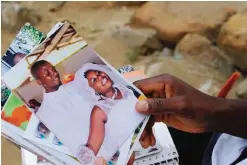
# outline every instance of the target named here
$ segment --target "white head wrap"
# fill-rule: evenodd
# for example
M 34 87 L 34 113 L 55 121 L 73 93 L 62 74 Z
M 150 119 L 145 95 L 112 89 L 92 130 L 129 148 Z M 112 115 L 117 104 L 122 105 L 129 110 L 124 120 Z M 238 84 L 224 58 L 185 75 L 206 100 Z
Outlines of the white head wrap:
M 104 72 L 108 75 L 113 82 L 113 89 L 114 87 L 117 93 L 117 91 L 116 89 L 120 90 L 124 100 L 127 96 L 128 98 L 128 93 L 133 92 L 126 88 L 128 87 L 117 85 L 121 83 L 121 79 L 117 76 L 113 74 L 115 73 L 106 65 L 98 64 L 87 63 L 83 65 L 83 67 L 78 70 L 75 74 L 74 82 L 77 87 L 78 91 L 77 92 L 84 97 L 85 100 L 90 102 L 91 103 L 100 107 L 107 113 L 109 112 L 112 107 L 113 106 L 114 106 L 117 101 L 114 97 L 112 98 L 107 98 L 103 96 L 97 95 L 94 89 L 89 86 L 87 77 L 86 79 L 85 77 L 85 72 L 89 70 L 95 70 L 99 71 Z M 103 101 L 102 99 L 103 97 Z
M 119 88 L 119 86 L 115 84 L 118 79 L 116 78 L 115 77 L 112 70 L 107 67 L 106 65 L 98 64 L 86 63 L 88 64 L 84 64 L 83 67 L 78 70 L 75 74 L 75 78 L 74 80 L 77 85 L 80 86 L 81 92 L 82 95 L 89 101 L 97 101 L 101 99 L 102 98 L 101 96 L 96 94 L 95 90 L 89 86 L 87 78 L 84 77 L 86 71 L 91 70 L 95 70 L 99 71 L 104 72 L 108 75 L 113 82 L 113 87 Z M 90 97 L 92 98 L 87 98 Z

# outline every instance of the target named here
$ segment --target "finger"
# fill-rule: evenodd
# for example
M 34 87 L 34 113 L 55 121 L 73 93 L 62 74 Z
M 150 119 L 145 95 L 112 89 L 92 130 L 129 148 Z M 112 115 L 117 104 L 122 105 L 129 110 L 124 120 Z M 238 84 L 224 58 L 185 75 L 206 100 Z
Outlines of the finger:
M 139 142 L 143 149 L 144 148 L 146 147 L 144 139 L 142 140 L 139 141 Z
M 149 136 L 145 136 L 147 137 L 143 140 L 144 142 L 142 146 L 145 150 L 146 149 L 150 146 L 150 137 Z
M 153 117 L 155 118 L 155 122 L 162 122 L 163 116 L 161 115 L 154 115 Z
M 201 133 L 206 131 L 199 127 L 195 127 L 194 125 L 187 124 L 189 123 L 185 124 L 183 121 L 183 118 L 181 121 L 181 118 L 175 115 L 171 114 L 164 114 L 163 117 L 163 123 L 164 123 L 172 127 L 182 131 L 193 133 Z
M 144 94 L 147 94 L 154 91 L 158 91 L 162 89 L 164 89 L 165 85 L 164 85 L 168 80 L 167 76 L 165 75 L 162 75 L 154 77 L 141 80 L 134 82 L 134 85 L 138 87 Z
M 155 117 L 153 116 L 152 115 L 149 119 L 149 120 L 146 126 L 147 130 L 152 129 L 153 125 L 154 127 L 155 121 Z
M 168 98 L 166 96 L 166 92 L 164 90 L 160 90 L 159 93 L 159 98 Z M 166 83 L 165 86 L 167 85 Z
M 147 133 L 146 129 L 144 129 L 139 140 L 143 140 L 147 135 Z
M 140 101 L 137 102 L 136 107 L 135 106 L 137 112 L 144 114 L 151 114 L 156 115 L 154 114 L 171 113 L 181 113 L 182 111 L 185 107 L 185 103 L 182 98 L 183 97 L 172 97 L 174 98 L 166 99 L 157 98 L 153 99 L 149 99 Z
M 156 140 L 154 134 L 150 135 L 150 144 L 151 146 L 155 146 L 156 142 Z
M 166 84 L 165 86 L 165 90 L 166 98 L 171 98 L 172 97 L 174 92 L 173 93 L 172 86 L 170 84 Z
M 143 148 L 145 149 L 149 147 L 150 143 L 150 139 L 148 134 L 147 136 L 144 136 L 146 137 L 141 140 L 139 140 L 140 144 L 142 147 Z
M 135 152 L 133 152 L 127 164 L 128 165 L 133 165 L 135 160 Z
M 148 133 L 149 141 L 149 146 L 154 146 L 156 142 L 153 131 L 153 129 L 151 128 Z
M 159 92 L 154 91 L 152 95 L 152 98 L 159 98 L 160 95 Z

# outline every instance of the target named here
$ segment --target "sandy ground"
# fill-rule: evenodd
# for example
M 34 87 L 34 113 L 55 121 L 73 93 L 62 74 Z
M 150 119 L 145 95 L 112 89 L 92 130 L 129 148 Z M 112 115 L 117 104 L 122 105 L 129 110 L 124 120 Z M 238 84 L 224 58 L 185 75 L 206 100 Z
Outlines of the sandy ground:
M 4 165 L 20 165 L 22 164 L 20 148 L 14 145 L 10 142 L 4 138 L 1 138 L 1 150 L 2 148 L 1 156 L 2 160 L 1 158 L 1 164 Z

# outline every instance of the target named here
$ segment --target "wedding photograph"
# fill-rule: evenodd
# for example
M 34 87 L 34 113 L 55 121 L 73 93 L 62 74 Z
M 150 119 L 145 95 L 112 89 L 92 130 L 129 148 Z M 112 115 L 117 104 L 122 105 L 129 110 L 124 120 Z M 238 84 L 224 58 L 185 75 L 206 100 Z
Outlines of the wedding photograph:
M 135 112 L 135 105 L 141 96 L 134 86 L 124 79 L 122 75 L 106 62 L 91 48 L 86 44 L 69 23 L 65 23 L 59 30 L 52 35 L 51 40 L 55 40 L 56 44 L 52 42 L 43 43 L 27 56 L 23 62 L 27 62 L 21 67 L 27 71 L 17 69 L 14 73 L 20 79 L 19 84 L 8 84 L 10 75 L 9 71 L 4 79 L 6 85 L 14 88 L 13 92 L 19 96 L 26 104 L 32 106 L 33 111 L 42 124 L 38 126 L 37 131 L 41 138 L 47 138 L 49 134 L 45 127 L 52 132 L 73 154 L 83 164 L 92 164 L 97 158 L 102 157 L 107 161 L 111 160 L 113 155 L 116 153 L 141 122 L 145 120 L 146 116 Z M 73 38 L 72 42 L 68 41 L 68 36 Z M 29 59 L 33 54 L 36 58 L 32 60 Z M 48 49 L 51 45 L 54 49 Z M 22 64 L 17 63 L 17 67 Z M 25 74 L 19 74 L 20 71 Z

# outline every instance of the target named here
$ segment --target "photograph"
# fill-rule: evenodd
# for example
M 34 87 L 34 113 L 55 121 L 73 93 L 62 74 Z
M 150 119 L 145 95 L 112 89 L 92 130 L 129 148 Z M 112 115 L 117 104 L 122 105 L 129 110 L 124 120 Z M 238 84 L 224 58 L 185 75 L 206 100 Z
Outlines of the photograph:
M 71 155 L 73 155 L 69 151 L 62 143 L 57 137 L 52 134 L 49 137 L 49 139 L 44 138 L 40 138 L 40 136 L 34 136 L 36 131 L 36 129 L 40 121 L 35 115 L 32 115 L 31 119 L 29 120 L 29 124 L 25 132 L 24 137 L 27 139 L 37 143 L 48 147 L 66 154 Z M 124 77 L 128 79 L 131 83 L 134 80 L 144 76 L 143 72 L 138 70 L 139 71 L 126 72 L 122 73 Z M 40 102 L 39 102 L 35 99 L 31 99 L 28 101 L 28 105 L 32 112 L 36 113 L 41 104 Z M 66 83 L 74 79 L 74 75 L 73 74 L 69 74 L 65 79 L 64 83 Z M 108 162 L 109 164 L 116 163 L 118 156 L 117 159 L 115 154 L 114 159 L 112 159 Z M 123 67 L 121 69 L 125 68 L 127 67 Z
M 117 163 L 120 153 L 120 151 L 118 151 L 112 156 L 114 157 L 110 158 L 112 159 L 107 162 L 108 164 L 109 165 L 113 165 Z
M 6 64 L 2 59 L 1 62 L 1 74 L 2 76 L 12 68 Z
M 131 153 L 132 158 L 133 160 L 134 158 L 133 165 L 145 164 L 146 165 L 152 165 L 157 163 L 160 164 L 165 164 L 169 162 L 171 162 L 177 164 L 178 162 L 178 158 L 179 156 L 176 148 L 168 128 L 166 124 L 159 122 L 153 122 L 151 117 L 150 119 L 141 135 L 141 136 L 138 141 L 133 147 L 133 153 Z
M 50 134 L 50 130 L 41 122 L 40 122 L 37 127 L 36 129 L 35 136 L 42 139 L 48 139 L 48 138 Z
M 49 40 L 41 43 L 38 47 L 8 72 L 4 75 L 3 79 L 4 83 L 28 105 L 34 99 L 41 104 L 36 111 L 33 105 L 35 114 L 39 119 L 73 154 L 83 164 L 93 164 L 97 158 L 102 157 L 107 161 L 111 160 L 114 154 L 119 150 L 122 145 L 132 134 L 139 124 L 145 120 L 147 116 L 140 114 L 135 111 L 135 105 L 139 99 L 144 97 L 141 93 L 116 70 L 97 54 L 76 31 L 67 21 L 63 26 L 50 36 Z
M 3 55 L 2 60 L 6 66 L 10 68 L 14 66 L 22 59 L 28 54 L 30 53 L 33 48 L 39 44 L 44 38 L 45 40 L 46 35 L 38 30 L 29 23 L 26 23 L 21 29 L 12 42 L 5 54 Z
M 150 146 L 145 146 L 142 135 L 134 150 L 135 154 L 135 159 L 137 159 L 160 152 L 161 150 L 161 149 L 160 145 L 158 141 L 156 141 L 157 138 L 153 129 L 149 130 L 152 131 L 153 135 L 152 138 L 153 140 L 151 141 Z M 145 133 L 141 134 L 145 136 Z
M 55 136 L 54 137 L 52 143 L 56 145 L 61 146 L 63 145 L 61 141 Z
M 34 99 L 30 99 L 32 100 L 29 100 L 29 107 L 32 111 L 33 112 L 28 125 L 26 129 L 24 134 L 24 138 L 41 145 L 48 147 L 52 149 L 63 153 L 68 155 L 73 156 L 73 155 L 66 146 L 62 145 L 61 141 L 46 127 L 39 119 L 35 114 L 38 110 L 39 106 L 40 108 L 41 103 Z
M 134 132 L 133 137 L 131 141 L 130 149 L 128 157 L 125 163 L 128 163 L 130 159 L 133 159 L 133 164 L 136 165 L 144 164 L 147 165 L 152 165 L 156 163 L 160 164 L 173 163 L 178 164 L 178 153 L 169 131 L 168 127 L 163 123 L 156 123 L 150 118 L 146 125 L 143 121 Z M 124 77 L 128 79 L 129 81 L 134 82 L 146 78 L 143 70 L 135 70 L 132 66 L 128 65 L 123 67 L 119 69 L 119 72 L 122 73 Z M 143 125 L 145 126 L 143 131 Z
M 1 74 L 2 76 L 7 72 L 26 55 L 31 52 L 32 49 L 36 46 L 45 38 L 45 34 L 39 31 L 34 27 L 28 23 L 26 23 L 21 29 L 18 33 L 14 39 L 6 52 L 2 57 L 1 62 Z M 6 86 L 6 85 L 1 82 L 1 109 L 2 109 L 8 98 L 11 92 Z
M 6 103 L 2 109 L 1 115 L 1 119 L 15 126 L 24 131 L 25 131 L 29 122 L 32 113 L 29 109 L 18 97 L 11 93 Z
M 4 83 L 1 82 L 1 110 L 3 108 L 8 99 L 11 94 L 11 92 Z

